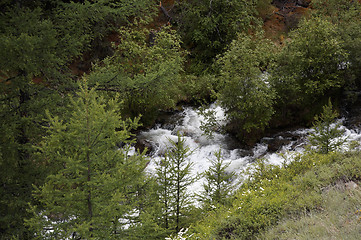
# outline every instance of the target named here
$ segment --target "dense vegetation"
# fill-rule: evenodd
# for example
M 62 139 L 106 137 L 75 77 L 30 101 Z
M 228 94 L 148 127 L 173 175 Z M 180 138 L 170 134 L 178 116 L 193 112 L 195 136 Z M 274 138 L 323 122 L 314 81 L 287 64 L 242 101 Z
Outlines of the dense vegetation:
M 341 155 L 336 153 L 325 155 L 311 153 L 296 157 L 292 162 L 282 167 L 266 164 L 261 160 L 255 164 L 255 170 L 236 193 L 233 197 L 233 204 L 229 206 L 224 206 L 215 211 L 208 212 L 206 217 L 192 227 L 190 239 L 265 239 L 279 239 L 277 235 L 271 235 L 276 232 L 287 239 L 290 233 L 296 236 L 294 228 L 281 226 L 264 232 L 282 220 L 283 224 L 293 221 L 302 221 L 302 218 L 312 217 L 313 214 L 333 214 L 323 211 L 332 206 L 323 200 L 328 196 L 335 186 L 345 191 L 345 184 L 360 180 L 360 152 Z M 342 214 L 335 213 L 334 218 L 347 219 L 347 227 L 352 228 L 350 239 L 357 239 L 358 229 L 359 225 L 357 212 L 361 206 L 361 201 L 355 196 L 359 196 L 359 189 L 349 189 L 350 192 L 338 193 L 346 198 L 350 195 L 354 197 L 350 209 L 344 209 Z M 308 231 L 307 226 L 303 226 L 304 234 L 309 234 L 310 238 L 297 236 L 296 239 L 308 239 L 327 238 L 332 230 L 325 229 L 326 234 L 321 232 L 317 232 L 317 228 Z M 344 222 L 334 222 L 334 228 L 342 229 Z M 318 226 L 327 223 L 327 219 L 320 219 Z M 343 201 L 339 199 L 338 203 L 342 205 Z
M 205 239 L 250 239 L 258 237 L 268 239 L 274 231 L 282 234 L 282 225 L 262 234 L 262 232 L 282 220 L 284 225 L 300 229 L 296 222 L 310 217 L 307 213 L 324 214 L 319 211 L 330 199 L 323 192 L 339 179 L 360 181 L 360 154 L 356 152 L 342 154 L 336 153 L 338 146 L 329 143 L 339 132 L 328 129 L 335 116 L 334 107 L 349 106 L 356 102 L 361 86 L 361 1 L 337 0 L 313 0 L 304 17 L 285 32 L 270 33 L 263 23 L 278 13 L 272 5 L 282 1 L 258 0 L 207 1 L 203 0 L 163 1 L 139 0 L 13 1 L 2 0 L 0 6 L 0 239 L 163 239 L 191 226 L 189 235 Z M 297 125 L 311 126 L 315 114 L 319 116 L 314 124 L 317 133 L 312 139 L 319 152 L 310 151 L 282 167 L 268 166 L 260 160 L 248 179 L 231 197 L 228 183 L 232 177 L 225 172 L 220 153 L 210 169 L 206 173 L 202 207 L 196 207 L 193 203 L 196 197 L 187 195 L 186 187 L 193 181 L 189 174 L 190 165 L 185 160 L 191 152 L 182 143 L 182 139 L 172 143 L 154 176 L 150 176 L 144 171 L 149 160 L 145 152 L 127 154 L 137 128 L 152 126 L 161 111 L 174 109 L 181 103 L 206 104 L 215 100 L 226 110 L 228 124 L 224 129 L 246 144 L 254 144 L 268 129 L 280 129 Z M 348 202 L 354 212 L 361 207 L 355 197 Z M 205 132 L 211 132 L 213 122 L 204 125 Z M 347 194 L 360 196 L 359 190 Z M 304 5 L 310 1 L 298 1 Z

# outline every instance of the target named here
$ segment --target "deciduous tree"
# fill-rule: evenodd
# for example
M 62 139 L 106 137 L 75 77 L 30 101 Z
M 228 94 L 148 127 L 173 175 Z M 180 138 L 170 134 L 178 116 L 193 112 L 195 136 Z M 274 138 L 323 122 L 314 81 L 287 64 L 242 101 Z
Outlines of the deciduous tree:
M 342 39 L 339 38 L 336 26 L 327 20 L 320 17 L 313 17 L 302 21 L 299 28 L 290 33 L 290 38 L 286 45 L 282 50 L 277 60 L 277 65 L 274 72 L 272 73 L 274 86 L 283 103 L 299 103 L 304 104 L 315 101 L 325 94 L 329 94 L 334 90 L 342 87 L 345 82 L 342 74 L 347 67 L 347 53 L 342 47 Z
M 245 35 L 240 35 L 237 39 L 233 41 L 225 54 L 218 59 L 218 63 L 220 70 L 219 78 L 223 85 L 223 89 L 221 89 L 219 98 L 221 104 L 226 110 L 227 117 L 230 121 L 230 124 L 242 139 L 243 132 L 250 132 L 253 130 L 264 129 L 267 125 L 273 113 L 273 103 L 275 96 L 273 89 L 269 85 L 268 80 L 267 67 L 272 60 L 272 52 L 273 44 L 266 40 L 263 40 L 261 34 L 254 37 Z

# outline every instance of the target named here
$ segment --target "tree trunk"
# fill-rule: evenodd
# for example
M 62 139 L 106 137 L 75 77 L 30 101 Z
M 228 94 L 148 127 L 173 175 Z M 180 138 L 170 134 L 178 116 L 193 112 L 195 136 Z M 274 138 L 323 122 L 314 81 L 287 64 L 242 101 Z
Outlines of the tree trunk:
M 91 145 L 90 140 L 90 132 L 91 130 L 89 124 L 89 118 L 88 105 L 86 111 L 86 115 L 87 121 L 86 119 L 87 131 L 87 160 L 87 180 L 88 184 L 90 183 L 91 179 L 91 168 L 90 149 Z M 92 198 L 91 193 L 91 188 L 88 186 L 89 187 L 88 192 L 87 200 L 88 214 L 89 220 L 92 221 L 93 214 L 92 201 L 91 203 Z M 93 228 L 92 227 L 92 222 L 90 225 L 89 232 L 92 232 Z M 92 233 L 91 236 L 92 238 Z

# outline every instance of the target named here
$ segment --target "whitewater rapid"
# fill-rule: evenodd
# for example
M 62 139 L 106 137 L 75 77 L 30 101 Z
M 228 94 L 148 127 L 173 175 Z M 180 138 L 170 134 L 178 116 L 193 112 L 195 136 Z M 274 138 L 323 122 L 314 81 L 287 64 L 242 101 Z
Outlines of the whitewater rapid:
M 300 129 L 290 132 L 285 132 L 272 137 L 265 137 L 250 150 L 240 148 L 236 140 L 226 134 L 214 133 L 212 138 L 208 138 L 204 135 L 200 127 L 204 118 L 197 109 L 190 107 L 185 107 L 183 111 L 175 114 L 172 118 L 179 119 L 172 124 L 160 124 L 148 131 L 141 132 L 137 138 L 145 140 L 152 146 L 152 151 L 149 153 L 152 159 L 148 167 L 148 171 L 155 172 L 156 162 L 160 161 L 170 144 L 170 140 L 176 141 L 178 132 L 184 137 L 185 143 L 192 151 L 189 159 L 193 164 L 192 175 L 200 175 L 209 168 L 211 159 L 215 159 L 214 153 L 220 150 L 225 163 L 230 164 L 227 170 L 235 172 L 237 177 L 234 182 L 242 181 L 244 170 L 253 162 L 258 158 L 264 158 L 269 164 L 279 165 L 291 160 L 294 153 L 303 152 L 307 143 L 307 136 L 314 130 L 310 129 Z M 343 146 L 343 150 L 348 150 L 348 142 L 361 140 L 361 132 L 357 129 L 349 129 L 344 126 L 341 126 L 344 130 L 343 138 L 347 138 L 347 141 Z M 217 122 L 221 125 L 226 123 L 224 110 L 219 106 L 213 104 L 208 108 L 216 113 Z M 197 182 L 192 185 L 189 190 L 190 192 L 197 193 L 202 190 L 202 184 L 205 180 L 201 177 Z M 269 152 L 269 144 L 273 141 L 282 141 L 285 143 L 280 146 L 276 152 Z

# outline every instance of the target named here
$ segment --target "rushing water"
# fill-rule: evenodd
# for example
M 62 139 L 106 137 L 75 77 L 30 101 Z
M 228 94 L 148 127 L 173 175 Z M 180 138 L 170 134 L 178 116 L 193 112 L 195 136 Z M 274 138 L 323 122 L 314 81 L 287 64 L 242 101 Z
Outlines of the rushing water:
M 191 107 L 186 107 L 182 112 L 174 114 L 169 121 L 158 125 L 153 129 L 141 133 L 137 138 L 149 143 L 152 147 L 151 155 L 153 160 L 148 167 L 149 171 L 155 171 L 155 163 L 161 159 L 166 150 L 170 145 L 169 140 L 177 140 L 177 131 L 184 137 L 186 145 L 193 151 L 189 159 L 193 164 L 193 174 L 200 174 L 206 170 L 211 165 L 209 160 L 215 158 L 214 153 L 221 149 L 223 159 L 225 163 L 230 163 L 228 170 L 236 172 L 238 177 L 237 182 L 242 179 L 242 171 L 246 168 L 256 159 L 262 157 L 272 164 L 282 164 L 286 159 L 279 154 L 282 153 L 290 155 L 293 152 L 302 152 L 307 142 L 307 135 L 313 130 L 309 129 L 300 129 L 296 131 L 284 132 L 278 134 L 272 137 L 265 137 L 251 149 L 242 149 L 235 139 L 226 134 L 215 133 L 212 139 L 207 138 L 200 129 L 201 123 L 204 119 L 197 110 Z M 347 137 L 347 141 L 361 141 L 361 134 L 359 130 L 355 129 L 349 129 L 342 125 L 342 127 L 345 131 L 343 138 Z M 220 124 L 225 124 L 225 117 L 223 109 L 213 104 L 209 108 L 216 112 L 217 119 Z M 197 192 L 201 190 L 203 179 L 192 185 L 190 191 Z M 347 143 L 342 149 L 347 150 Z

